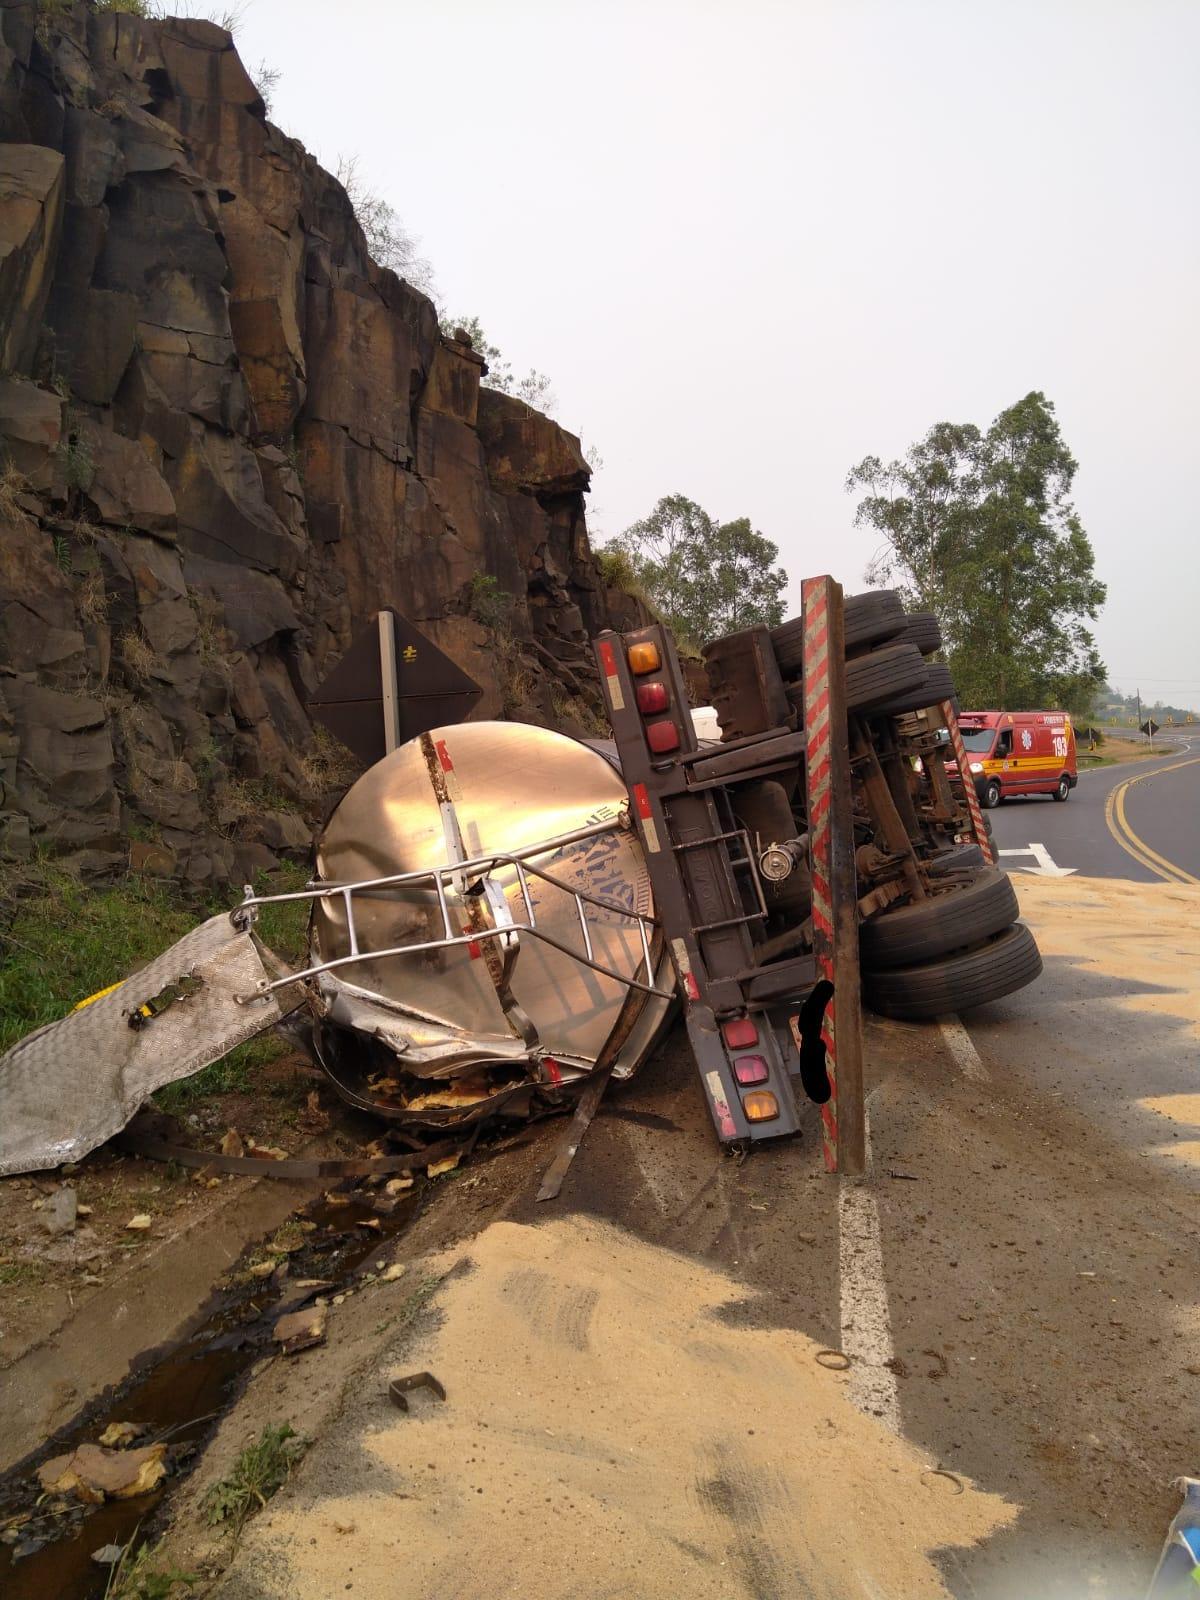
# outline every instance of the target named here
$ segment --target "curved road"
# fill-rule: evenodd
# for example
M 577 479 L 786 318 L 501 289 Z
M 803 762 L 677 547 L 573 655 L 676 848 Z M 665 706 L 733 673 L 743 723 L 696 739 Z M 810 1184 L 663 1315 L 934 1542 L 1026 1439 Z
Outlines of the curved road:
M 1200 736 L 1175 735 L 1163 757 L 1086 770 L 1081 762 L 1079 784 L 1065 805 L 1040 795 L 1006 800 L 989 814 L 1003 865 L 1010 870 L 1046 871 L 1046 856 L 1054 868 L 1074 870 L 1086 875 L 1149 882 L 1163 881 L 1200 883 Z M 1044 854 L 1029 854 L 1030 845 L 1039 844 Z

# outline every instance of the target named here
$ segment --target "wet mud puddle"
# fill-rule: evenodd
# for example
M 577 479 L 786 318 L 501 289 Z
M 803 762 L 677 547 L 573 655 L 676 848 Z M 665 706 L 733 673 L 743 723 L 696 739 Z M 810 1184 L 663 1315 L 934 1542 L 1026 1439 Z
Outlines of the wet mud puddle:
M 153 1536 L 155 1515 L 192 1465 L 199 1450 L 232 1402 L 251 1366 L 276 1349 L 272 1333 L 279 1316 L 344 1289 L 365 1261 L 409 1227 L 422 1207 L 425 1184 L 421 1181 L 394 1200 L 370 1192 L 329 1192 L 292 1217 L 266 1239 L 244 1251 L 195 1328 L 181 1343 L 146 1360 L 124 1383 L 93 1402 L 46 1445 L 0 1480 L 0 1594 L 7 1600 L 103 1600 L 111 1568 L 92 1559 L 99 1548 Z M 88 1504 L 75 1493 L 44 1488 L 37 1471 L 46 1462 L 98 1441 L 109 1424 L 131 1424 L 137 1429 L 134 1448 L 164 1444 L 166 1475 L 147 1493 Z M 264 1265 L 278 1258 L 268 1275 Z

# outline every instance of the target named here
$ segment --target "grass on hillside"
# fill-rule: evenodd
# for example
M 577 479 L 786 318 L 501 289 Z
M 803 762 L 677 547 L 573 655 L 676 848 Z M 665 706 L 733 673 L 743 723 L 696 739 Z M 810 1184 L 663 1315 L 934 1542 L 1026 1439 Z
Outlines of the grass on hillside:
M 1078 761 L 1081 770 L 1110 766 L 1143 759 L 1156 758 L 1171 753 L 1171 747 L 1158 737 L 1153 749 L 1149 749 L 1145 738 L 1124 738 L 1105 733 L 1103 742 L 1095 753 L 1089 752 L 1082 741 L 1078 747 Z
M 109 885 L 86 885 L 60 866 L 42 861 L 7 870 L 0 878 L 0 1052 L 31 1031 L 66 1015 L 80 1001 L 118 981 L 165 950 L 200 921 L 237 903 L 235 893 L 199 898 L 169 884 L 131 874 Z M 159 1102 L 172 1112 L 205 1095 L 249 1088 L 256 1068 L 280 1055 L 286 1047 L 269 1032 L 242 1045 L 194 1077 L 160 1091 Z M 258 935 L 285 960 L 292 961 L 303 952 L 308 909 L 305 901 L 263 908 L 257 926 Z M 290 865 L 255 886 L 262 892 L 282 892 L 302 886 L 308 874 Z

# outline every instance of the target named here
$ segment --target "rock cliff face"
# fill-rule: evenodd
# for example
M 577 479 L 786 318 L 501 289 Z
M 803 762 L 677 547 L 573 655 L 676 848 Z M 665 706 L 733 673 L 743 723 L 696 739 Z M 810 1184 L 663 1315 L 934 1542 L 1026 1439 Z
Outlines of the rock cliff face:
M 342 749 L 314 732 L 303 703 L 379 605 L 400 609 L 485 687 L 477 716 L 515 715 L 580 732 L 599 712 L 587 634 L 637 621 L 637 602 L 605 587 L 588 543 L 583 502 L 589 471 L 575 438 L 516 399 L 480 386 L 486 369 L 469 345 L 442 336 L 430 300 L 372 260 L 342 185 L 272 124 L 227 32 L 204 20 L 151 21 L 77 0 L 2 0 L 0 33 L 0 855 L 47 848 L 92 873 L 132 865 L 199 883 L 238 880 L 309 842 L 311 824 L 349 775 Z

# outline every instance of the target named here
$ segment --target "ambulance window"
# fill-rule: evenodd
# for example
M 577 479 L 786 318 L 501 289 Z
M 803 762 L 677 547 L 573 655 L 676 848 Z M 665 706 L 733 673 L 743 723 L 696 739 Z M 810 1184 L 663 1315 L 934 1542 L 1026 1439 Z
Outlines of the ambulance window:
M 1012 729 L 1004 731 L 999 737 L 995 753 L 997 757 L 1006 757 L 1012 754 Z
M 965 749 L 970 752 L 977 753 L 982 753 L 990 750 L 994 736 L 994 729 L 990 728 L 968 731 L 962 730 L 962 738 Z

